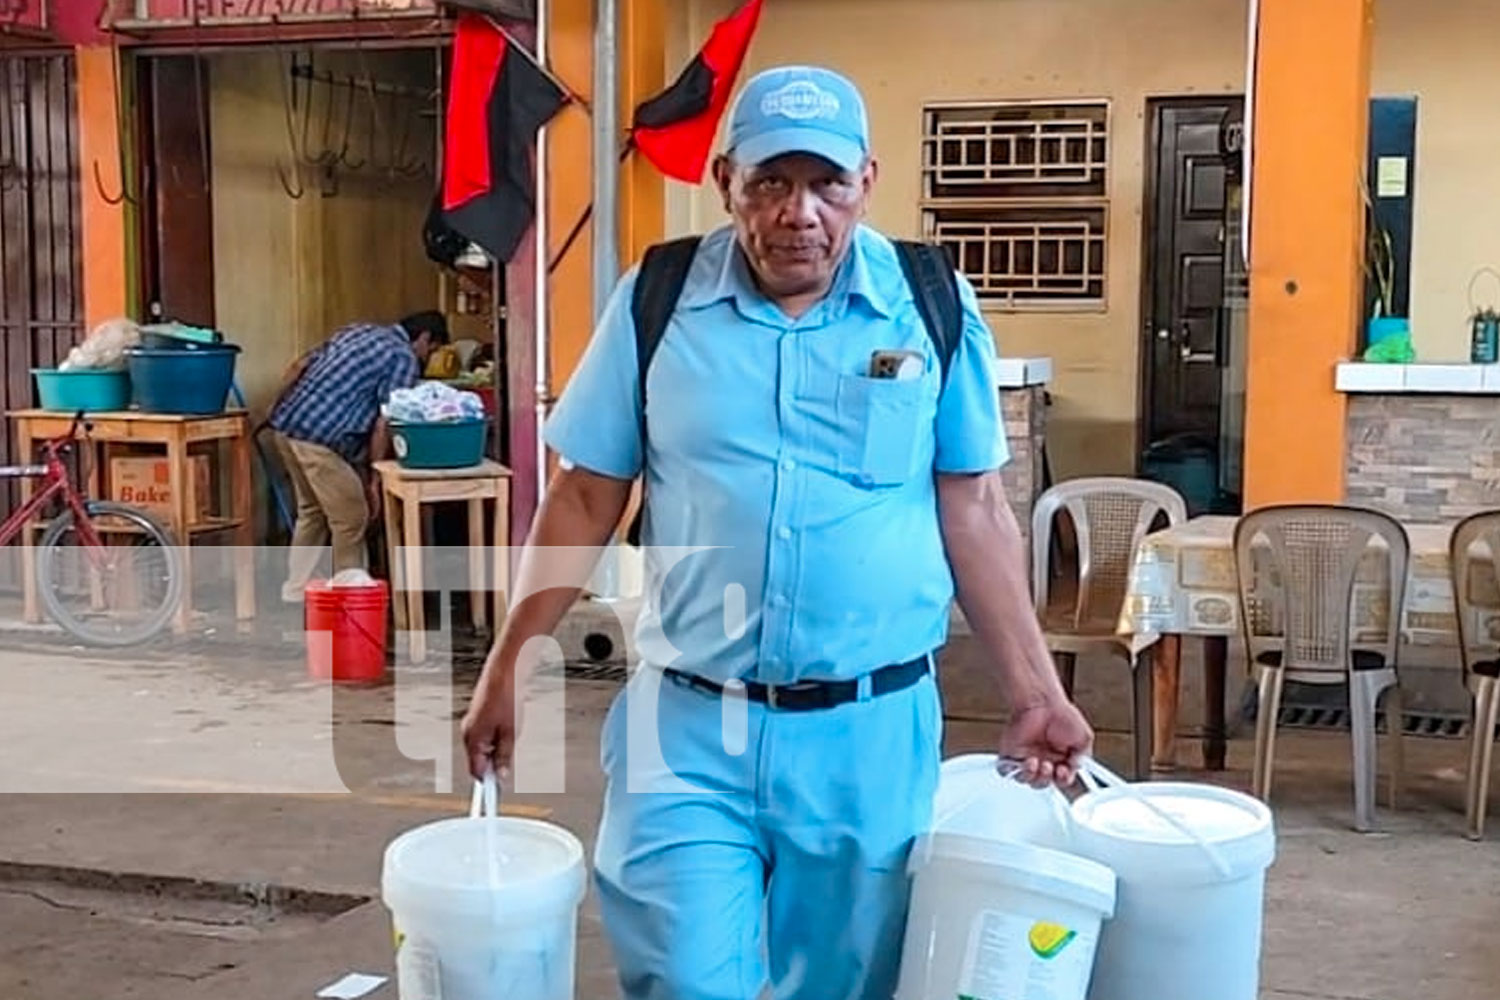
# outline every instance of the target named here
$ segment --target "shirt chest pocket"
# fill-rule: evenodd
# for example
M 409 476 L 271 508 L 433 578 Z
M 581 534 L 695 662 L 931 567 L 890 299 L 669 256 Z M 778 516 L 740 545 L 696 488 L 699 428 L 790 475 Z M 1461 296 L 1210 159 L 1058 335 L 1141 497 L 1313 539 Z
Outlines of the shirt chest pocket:
M 853 375 L 840 375 L 836 390 L 837 433 L 836 456 L 838 473 L 860 485 L 871 487 L 896 486 L 907 482 L 930 466 L 936 398 L 930 378 L 904 380 Z

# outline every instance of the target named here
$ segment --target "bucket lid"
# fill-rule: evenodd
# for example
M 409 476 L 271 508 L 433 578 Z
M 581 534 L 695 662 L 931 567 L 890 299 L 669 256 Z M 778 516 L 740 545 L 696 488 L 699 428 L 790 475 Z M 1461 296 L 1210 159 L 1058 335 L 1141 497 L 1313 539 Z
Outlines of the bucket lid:
M 580 841 L 564 828 L 538 820 L 504 816 L 489 818 L 462 817 L 428 824 L 403 834 L 389 845 L 385 856 L 383 886 L 385 900 L 391 907 L 414 906 L 481 918 L 521 910 L 526 912 L 576 905 L 584 890 L 583 850 Z
M 1271 811 L 1264 803 L 1241 792 L 1212 785 L 1178 782 L 1158 782 L 1133 785 L 1134 794 L 1149 797 L 1150 801 L 1221 851 L 1236 870 L 1268 865 L 1274 853 L 1274 826 Z M 1177 849 L 1185 860 L 1204 858 L 1198 843 L 1132 796 L 1129 791 L 1118 787 L 1087 793 L 1072 804 L 1072 815 L 1078 826 L 1101 837 L 1142 847 Z
M 912 854 L 914 868 L 938 859 L 961 862 L 995 869 L 1007 883 L 1019 888 L 1052 896 L 1096 910 L 1106 919 L 1114 915 L 1117 879 L 1113 870 L 1102 864 L 1075 854 L 1035 845 L 937 831 L 921 838 Z

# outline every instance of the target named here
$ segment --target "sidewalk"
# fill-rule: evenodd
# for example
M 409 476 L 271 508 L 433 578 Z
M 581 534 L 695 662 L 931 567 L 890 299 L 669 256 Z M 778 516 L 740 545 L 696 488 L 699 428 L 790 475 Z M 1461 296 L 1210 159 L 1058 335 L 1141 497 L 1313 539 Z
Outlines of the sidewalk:
M 0 677 L 0 718 L 10 751 L 0 762 L 6 821 L 0 830 L 0 991 L 5 1000 L 287 1000 L 305 997 L 349 971 L 391 973 L 390 927 L 378 898 L 381 854 L 393 836 L 429 820 L 463 813 L 469 800 L 453 729 L 474 678 L 468 669 L 454 681 L 335 691 L 307 682 L 295 647 L 278 657 L 157 656 L 136 662 L 85 658 L 68 649 L 36 650 L 7 646 Z M 1470 844 L 1461 837 L 1462 741 L 1431 738 L 1409 740 L 1406 793 L 1400 813 L 1381 812 L 1385 831 L 1365 837 L 1352 832 L 1347 734 L 1288 730 L 1282 734 L 1274 799 L 1281 852 L 1268 880 L 1263 997 L 1274 1000 L 1462 1000 L 1490 995 L 1500 975 L 1500 954 L 1492 947 L 1500 869 L 1500 820 L 1489 842 Z M 591 846 L 599 809 L 598 729 L 616 684 L 576 679 L 567 682 L 564 792 L 507 796 L 507 806 L 559 823 Z M 352 908 L 337 915 L 265 920 L 234 909 L 236 887 L 261 885 L 327 893 Z M 579 1000 L 613 998 L 612 972 L 591 895 L 580 918 Z M 208 916 L 171 893 L 111 892 L 109 879 L 123 874 L 199 880 L 224 909 Z M 1109 664 L 1080 664 L 1080 702 L 1118 716 L 1118 673 Z M 990 749 L 999 732 L 993 723 L 949 721 L 947 753 Z M 1232 743 L 1229 773 L 1181 776 L 1245 787 L 1251 746 L 1242 738 Z M 89 873 L 97 885 L 82 897 L 46 882 L 48 867 Z M 959 642 L 947 669 L 983 679 L 986 668 L 973 647 Z M 1117 767 L 1127 754 L 1124 734 L 1106 730 L 1100 736 L 1101 759 Z M 446 747 L 454 785 L 444 790 L 431 748 Z M 1184 739 L 1183 761 L 1191 764 L 1196 748 Z M 393 984 L 372 996 L 394 1000 Z

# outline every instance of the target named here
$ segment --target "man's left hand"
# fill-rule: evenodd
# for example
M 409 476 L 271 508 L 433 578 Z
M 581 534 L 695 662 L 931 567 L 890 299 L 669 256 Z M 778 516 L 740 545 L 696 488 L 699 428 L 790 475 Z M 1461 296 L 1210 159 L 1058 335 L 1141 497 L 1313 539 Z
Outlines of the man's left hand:
M 1022 763 L 1020 779 L 1038 788 L 1054 783 L 1064 788 L 1072 784 L 1076 777 L 1075 761 L 1081 756 L 1092 752 L 1094 735 L 1091 727 L 1079 709 L 1070 701 L 1057 699 L 1023 707 L 1015 712 L 1001 741 L 1001 754 Z

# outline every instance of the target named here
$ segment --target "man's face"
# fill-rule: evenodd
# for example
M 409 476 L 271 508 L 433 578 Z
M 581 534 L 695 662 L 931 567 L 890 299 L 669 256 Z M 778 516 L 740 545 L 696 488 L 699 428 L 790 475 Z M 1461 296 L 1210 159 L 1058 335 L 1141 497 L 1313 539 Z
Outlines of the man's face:
M 773 298 L 782 299 L 821 294 L 827 289 L 850 244 L 855 228 L 864 216 L 876 174 L 874 162 L 868 162 L 859 172 L 849 173 L 818 157 L 793 153 L 755 166 L 742 166 L 722 157 L 715 163 L 715 176 L 727 211 L 731 214 L 741 245 L 763 289 Z
M 425 366 L 435 348 L 430 333 L 422 332 L 412 343 L 412 348 L 420 363 Z

